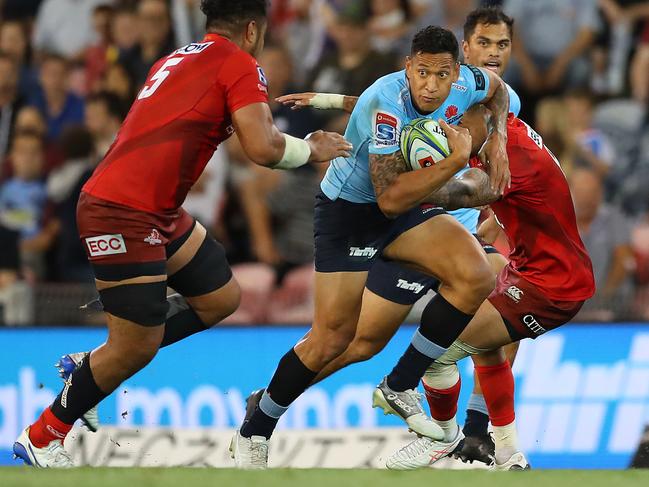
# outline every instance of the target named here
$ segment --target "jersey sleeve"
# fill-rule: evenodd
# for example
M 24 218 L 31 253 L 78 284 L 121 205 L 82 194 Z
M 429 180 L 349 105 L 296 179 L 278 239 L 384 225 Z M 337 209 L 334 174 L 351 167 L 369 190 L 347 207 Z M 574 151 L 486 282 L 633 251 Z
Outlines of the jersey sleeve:
M 468 102 L 468 106 L 472 106 L 481 103 L 486 97 L 489 91 L 490 85 L 490 79 L 487 73 L 484 69 L 469 65 L 462 64 L 460 68 L 460 84 L 466 86 L 466 94 L 469 98 Z
M 517 93 L 507 84 L 506 85 L 509 95 L 509 112 L 514 114 L 514 116 L 518 117 L 521 107 L 521 101 Z
M 364 112 L 362 115 L 365 119 L 365 123 L 369 124 L 371 132 L 368 153 L 381 155 L 394 153 L 400 149 L 400 145 L 399 140 L 402 127 L 402 122 L 406 117 L 403 107 L 398 104 L 399 94 L 387 89 L 383 90 L 376 90 L 368 94 L 369 98 L 365 104 Z
M 228 58 L 224 63 L 221 70 L 221 82 L 225 88 L 228 109 L 231 114 L 248 105 L 255 103 L 268 103 L 268 98 L 267 81 L 261 68 L 251 56 L 242 51 L 237 51 Z

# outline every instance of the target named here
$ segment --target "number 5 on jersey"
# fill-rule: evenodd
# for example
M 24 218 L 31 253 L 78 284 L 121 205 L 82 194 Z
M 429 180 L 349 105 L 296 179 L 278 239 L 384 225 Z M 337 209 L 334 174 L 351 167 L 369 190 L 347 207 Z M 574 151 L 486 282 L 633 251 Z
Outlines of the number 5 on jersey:
M 159 87 L 170 74 L 169 69 L 179 64 L 184 58 L 180 57 L 168 59 L 150 79 L 153 83 L 149 85 L 145 85 L 140 92 L 137 98 L 141 100 L 152 96 Z

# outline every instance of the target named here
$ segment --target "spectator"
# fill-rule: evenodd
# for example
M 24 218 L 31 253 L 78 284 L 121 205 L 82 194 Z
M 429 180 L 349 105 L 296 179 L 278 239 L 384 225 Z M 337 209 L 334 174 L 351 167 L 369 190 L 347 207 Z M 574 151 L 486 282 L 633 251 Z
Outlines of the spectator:
M 565 111 L 565 128 L 562 132 L 566 149 L 561 158 L 562 163 L 569 161 L 573 166 L 590 168 L 603 178 L 608 174 L 615 159 L 615 154 L 613 146 L 607 136 L 600 130 L 593 127 L 593 115 L 594 101 L 592 95 L 585 91 L 578 90 L 567 93 L 564 97 L 563 104 Z
M 116 10 L 113 17 L 111 27 L 111 36 L 113 43 L 113 47 L 115 52 L 110 54 L 111 61 L 116 61 L 121 53 L 125 53 L 135 47 L 138 41 L 138 37 L 137 16 L 135 11 L 130 8 L 123 7 Z
M 69 73 L 69 65 L 65 59 L 56 55 L 48 55 L 42 60 L 40 68 L 40 78 L 41 90 L 30 100 L 31 104 L 38 108 L 45 118 L 48 127 L 47 134 L 48 139 L 52 140 L 58 138 L 66 124 L 82 123 L 84 109 L 83 100 L 69 91 L 68 85 Z
M 315 167 L 307 165 L 293 171 L 269 171 L 248 163 L 243 169 L 238 168 L 237 187 L 249 228 L 252 253 L 257 260 L 278 267 L 281 274 L 295 266 L 311 262 L 313 258 L 313 200 L 319 188 L 320 177 Z M 268 82 L 270 105 L 276 125 L 283 131 L 297 137 L 304 137 L 319 126 L 310 111 L 293 111 L 275 102 L 274 98 L 291 92 L 292 71 L 289 52 L 278 46 L 267 46 L 258 61 L 265 71 Z M 238 144 L 234 140 L 229 146 L 231 157 L 245 164 L 246 158 Z
M 116 63 L 109 66 L 100 84 L 100 91 L 102 91 L 113 94 L 120 98 L 120 99 L 125 106 L 130 106 L 134 99 L 136 94 L 135 83 L 129 72 L 123 64 L 119 63 Z
M 459 41 L 463 40 L 464 35 L 463 28 L 467 15 L 473 10 L 478 7 L 478 0 L 425 0 L 427 8 L 419 20 L 416 29 L 417 30 L 428 25 L 439 25 L 453 31 Z
M 136 86 L 140 87 L 146 80 L 149 70 L 158 59 L 174 50 L 175 46 L 171 29 L 170 13 L 167 3 L 163 0 L 142 0 L 138 7 L 137 14 L 138 20 L 139 42 L 132 48 L 121 55 L 120 60 L 125 66 L 135 81 Z
M 112 144 L 116 136 L 125 115 L 124 105 L 120 98 L 114 94 L 106 92 L 101 92 L 87 97 L 85 109 L 85 124 L 93 140 L 94 150 L 93 156 L 96 160 L 100 160 L 106 153 Z
M 70 126 L 65 129 L 61 138 L 61 146 L 64 158 L 64 163 L 50 174 L 47 180 L 47 195 L 53 206 L 53 216 L 56 221 L 56 227 L 60 229 L 56 234 L 55 276 L 57 280 L 65 282 L 93 282 L 93 273 L 88 263 L 86 254 L 78 236 L 78 232 L 76 224 L 76 207 L 82 187 L 89 178 L 98 162 L 93 145 L 93 138 L 90 132 L 82 126 Z
M 9 143 L 11 139 L 16 115 L 23 104 L 23 100 L 18 93 L 18 66 L 13 58 L 5 54 L 0 54 L 0 162 L 3 160 L 9 148 Z M 4 173 L 5 169 L 0 167 L 0 174 Z
M 369 31 L 366 17 L 360 12 L 350 9 L 339 14 L 336 21 L 330 28 L 330 33 L 336 44 L 335 50 L 325 55 L 311 74 L 308 84 L 313 91 L 322 92 L 341 93 L 358 96 L 380 77 L 393 71 L 397 63 L 395 56 L 377 53 L 371 47 Z
M 42 173 L 44 161 L 43 141 L 38 134 L 27 132 L 18 132 L 12 141 L 11 158 L 13 173 L 13 177 L 1 186 L 0 193 L 0 221 L 5 227 L 19 232 L 21 260 L 24 271 L 34 279 L 43 276 L 45 272 L 45 264 L 43 260 L 43 253 L 50 247 L 56 227 L 50 223 L 44 224 L 45 209 L 47 201 L 45 185 L 42 179 Z
M 53 168 L 57 167 L 62 161 L 62 157 L 58 146 L 57 141 L 50 141 L 46 140 L 47 132 L 47 127 L 46 122 L 39 110 L 32 106 L 27 105 L 22 107 L 17 114 L 14 128 L 15 132 L 31 132 L 39 135 L 45 142 L 45 159 L 44 174 L 47 174 Z
M 110 3 L 110 0 L 43 0 L 37 14 L 34 32 L 34 47 L 40 52 L 54 53 L 67 58 L 81 58 L 86 48 L 97 40 L 92 27 L 92 14 L 95 8 L 99 5 Z
M 592 261 L 597 291 L 594 297 L 584 305 L 581 317 L 587 319 L 610 320 L 620 317 L 620 311 L 626 309 L 624 305 L 628 305 L 632 296 L 630 273 L 633 263 L 633 255 L 630 243 L 630 226 L 625 216 L 616 208 L 603 203 L 603 186 L 600 176 L 593 170 L 578 167 L 570 176 L 570 186 L 573 198 L 579 231 Z
M 85 59 L 85 91 L 90 92 L 96 90 L 98 84 L 107 67 L 109 60 L 109 51 L 111 44 L 111 28 L 113 15 L 114 11 L 112 6 L 108 5 L 99 5 L 94 9 L 92 17 L 93 28 L 96 36 L 97 41 L 86 49 L 84 57 Z
M 6 21 L 0 24 L 0 52 L 4 53 L 12 58 L 19 67 L 19 92 L 22 97 L 26 99 L 38 89 L 38 79 L 37 72 L 32 65 L 31 54 L 27 32 L 27 27 L 24 22 L 16 20 L 17 21 Z
M 633 98 L 649 107 L 649 20 L 646 20 L 640 43 L 632 61 L 631 70 L 631 85 Z
M 587 50 L 592 46 L 598 26 L 598 20 L 595 0 L 507 0 L 504 4 L 504 10 L 515 19 L 515 38 L 514 55 L 520 69 L 518 78 L 511 81 L 520 83 L 529 93 L 547 93 L 556 92 L 565 87 L 579 87 L 589 83 L 589 62 Z
M 372 38 L 372 45 L 378 52 L 387 52 L 389 51 L 402 53 L 405 51 L 404 46 L 409 46 L 410 40 L 409 34 L 412 29 L 412 12 L 410 7 L 409 0 L 370 0 L 370 7 L 371 17 L 368 25 Z

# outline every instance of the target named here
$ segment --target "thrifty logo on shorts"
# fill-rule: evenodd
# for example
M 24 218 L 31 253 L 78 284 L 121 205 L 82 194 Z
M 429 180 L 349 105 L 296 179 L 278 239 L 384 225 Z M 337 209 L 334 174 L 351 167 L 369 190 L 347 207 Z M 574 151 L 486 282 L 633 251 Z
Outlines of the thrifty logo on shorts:
M 85 239 L 88 250 L 91 257 L 116 254 L 126 253 L 127 251 L 124 239 L 121 234 L 117 234 L 113 235 L 105 235 L 94 237 L 90 237 Z
M 425 286 L 416 282 L 409 282 L 405 280 L 402 279 L 398 279 L 397 286 L 398 288 L 410 291 L 412 291 L 416 294 L 418 294 L 423 290 Z
M 515 286 L 511 286 L 506 290 L 506 295 L 516 303 L 519 303 L 522 298 L 524 294 L 522 290 L 521 290 Z
M 364 257 L 373 258 L 377 252 L 377 248 L 367 247 L 363 248 L 357 247 L 351 247 L 350 250 L 349 256 L 354 257 Z

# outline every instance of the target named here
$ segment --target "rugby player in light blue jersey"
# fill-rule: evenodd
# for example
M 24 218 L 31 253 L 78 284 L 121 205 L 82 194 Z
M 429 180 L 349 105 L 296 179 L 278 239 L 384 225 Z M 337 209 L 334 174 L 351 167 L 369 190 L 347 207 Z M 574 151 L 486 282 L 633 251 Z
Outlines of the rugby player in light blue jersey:
M 502 194 L 510 179 L 506 150 L 506 121 L 509 110 L 509 96 L 505 84 L 491 71 L 458 64 L 459 48 L 453 33 L 445 29 L 431 26 L 416 34 L 405 70 L 383 77 L 361 95 L 347 128 L 346 137 L 354 146 L 353 157 L 333 160 L 316 201 L 315 212 L 315 315 L 311 331 L 282 358 L 268 387 L 252 395 L 244 423 L 233 439 L 232 448 L 237 466 L 247 467 L 238 451 L 255 449 L 260 457 L 267 455 L 269 439 L 279 418 L 325 366 L 345 351 L 355 335 L 369 268 L 380 256 L 414 267 L 441 282 L 438 294 L 427 306 L 413 341 L 391 374 L 382 381 L 376 392 L 389 411 L 400 416 L 417 433 L 440 440 L 444 439 L 444 431 L 424 414 L 416 388 L 418 382 L 429 365 L 449 347 L 466 326 L 481 303 L 493 289 L 494 275 L 478 242 L 465 227 L 441 208 L 425 204 L 428 196 L 464 167 L 470 153 L 471 139 L 467 131 L 446 124 L 457 122 L 468 108 L 481 102 L 495 115 L 482 154 L 489 161 L 492 186 Z M 408 121 L 422 117 L 439 120 L 446 131 L 452 154 L 438 164 L 415 172 L 409 171 L 399 148 L 399 131 Z
M 439 284 L 438 280 L 392 261 L 380 258 L 372 265 L 369 273 L 356 335 L 346 352 L 326 366 L 319 374 L 316 382 L 350 364 L 366 360 L 382 350 L 409 313 L 414 303 L 431 289 L 436 289 Z M 388 462 L 399 463 L 400 468 L 414 468 L 429 464 L 454 451 L 456 456 L 464 461 L 492 464 L 494 456 L 494 443 L 487 430 L 489 419 L 485 402 L 476 377 L 467 412 L 467 417 L 462 434 L 454 424 L 446 428 L 444 441 L 434 441 L 424 437 L 401 449 Z M 513 21 L 499 9 L 491 7 L 476 9 L 468 15 L 464 28 L 463 54 L 466 62 L 495 72 L 501 76 L 509 63 L 512 46 Z M 301 93 L 281 97 L 279 101 L 297 108 L 308 106 L 316 108 L 331 108 L 333 98 L 329 95 L 313 93 Z M 461 209 L 449 212 L 472 233 L 476 234 L 480 211 L 473 209 Z M 507 259 L 488 243 L 481 242 L 494 273 L 498 274 L 507 263 Z M 351 113 L 359 98 L 346 96 L 337 99 L 339 108 Z M 510 98 L 510 112 L 518 116 L 521 105 L 518 95 L 507 85 Z M 506 347 L 507 357 L 513 363 L 518 346 L 517 342 Z M 489 356 L 474 355 L 473 359 L 480 365 L 489 365 Z M 428 386 L 424 376 L 424 387 Z

